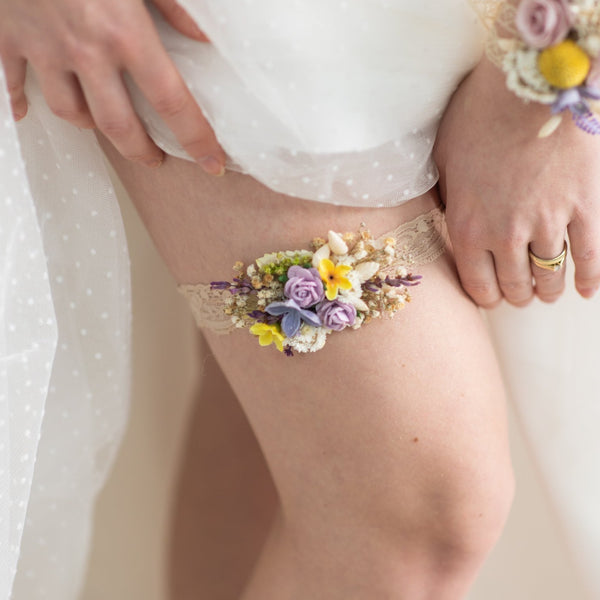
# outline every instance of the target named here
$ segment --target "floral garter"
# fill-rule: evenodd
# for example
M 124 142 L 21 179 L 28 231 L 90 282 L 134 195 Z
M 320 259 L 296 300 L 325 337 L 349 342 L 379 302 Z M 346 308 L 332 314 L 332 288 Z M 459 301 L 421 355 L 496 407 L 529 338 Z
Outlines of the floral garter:
M 244 327 L 257 337 L 261 346 L 275 345 L 278 350 L 287 354 L 313 352 L 323 347 L 329 334 L 348 328 L 357 329 L 375 318 L 393 315 L 410 301 L 409 287 L 419 284 L 421 277 L 410 272 L 413 268 L 436 260 L 446 248 L 443 212 L 435 208 L 375 240 L 364 226 L 358 232 L 343 234 L 329 232 L 328 239 L 314 238 L 311 250 L 280 251 L 264 255 L 249 266 L 239 262 L 234 265 L 234 278 L 230 281 L 218 281 L 207 284 L 182 284 L 177 290 L 188 299 L 198 326 L 208 328 L 219 333 L 227 333 Z

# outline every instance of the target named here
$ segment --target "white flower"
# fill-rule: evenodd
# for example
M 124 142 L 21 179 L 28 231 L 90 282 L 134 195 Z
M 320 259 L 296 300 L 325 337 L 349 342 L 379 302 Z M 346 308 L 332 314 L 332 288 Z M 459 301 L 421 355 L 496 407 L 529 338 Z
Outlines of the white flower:
M 380 268 L 379 263 L 372 261 L 368 261 L 359 264 L 355 266 L 353 272 L 357 274 L 360 283 L 364 283 L 366 281 L 370 279 L 377 274 Z
M 301 328 L 299 334 L 291 338 L 286 339 L 286 345 L 300 353 L 315 352 L 321 349 L 325 344 L 327 336 L 330 331 L 324 328 L 317 328 L 304 324 Z
M 365 312 L 369 311 L 367 304 L 361 299 L 359 295 L 350 292 L 344 294 L 340 296 L 340 300 L 342 300 L 354 306 L 358 311 Z
M 325 244 L 313 254 L 312 262 L 312 266 L 318 269 L 321 260 L 329 258 L 331 253 L 330 249 L 329 244 Z

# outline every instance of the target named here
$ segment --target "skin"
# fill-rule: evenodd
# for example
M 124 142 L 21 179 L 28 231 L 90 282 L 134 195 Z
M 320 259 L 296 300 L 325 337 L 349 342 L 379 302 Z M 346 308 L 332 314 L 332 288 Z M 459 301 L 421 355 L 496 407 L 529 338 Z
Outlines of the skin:
M 275 520 L 242 598 L 246 600 L 356 599 L 457 600 L 464 596 L 502 528 L 512 496 L 512 477 L 507 440 L 503 386 L 486 330 L 478 311 L 459 286 L 451 254 L 418 268 L 427 283 L 414 289 L 412 303 L 396 318 L 372 323 L 358 331 L 332 335 L 324 349 L 312 355 L 287 358 L 272 348 L 261 348 L 246 330 L 222 337 L 206 331 L 208 345 L 242 407 L 264 456 L 279 499 Z M 332 227 L 346 232 L 364 220 L 376 236 L 431 209 L 438 201 L 435 191 L 393 209 L 350 208 L 304 201 L 277 194 L 248 177 L 231 173 L 222 178 L 210 178 L 190 163 L 168 157 L 161 169 L 150 172 L 121 158 L 107 142 L 101 144 L 126 187 L 156 245 L 177 282 L 184 283 L 223 279 L 236 259 L 247 261 L 277 248 L 300 248 L 317 233 Z M 190 579 L 190 565 L 172 569 L 174 598 L 192 598 L 197 585 L 204 594 L 214 579 L 185 586 Z M 234 533 L 229 542 L 230 551 L 238 547 Z

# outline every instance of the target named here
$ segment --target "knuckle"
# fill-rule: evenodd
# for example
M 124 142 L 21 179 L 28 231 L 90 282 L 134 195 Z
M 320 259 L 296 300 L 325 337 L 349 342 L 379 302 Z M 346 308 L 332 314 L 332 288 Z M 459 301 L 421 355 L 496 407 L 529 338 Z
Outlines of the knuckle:
M 514 298 L 507 296 L 505 296 L 506 300 L 512 305 L 518 307 L 522 307 L 527 306 L 531 302 L 533 298 L 533 294 L 531 294 L 526 297 L 518 298 Z
M 585 248 L 578 249 L 576 248 L 571 250 L 573 259 L 577 263 L 589 263 L 597 261 L 600 259 L 600 251 L 598 247 L 594 247 L 590 246 Z
M 182 142 L 183 147 L 189 155 L 195 158 L 199 158 L 218 155 L 218 145 L 210 143 L 212 140 L 207 136 Z
M 588 289 L 594 288 L 600 284 L 600 273 L 592 275 L 585 274 L 587 275 L 576 274 L 576 282 L 578 287 Z
M 513 294 L 518 294 L 524 292 L 528 292 L 531 288 L 531 282 L 528 280 L 500 280 L 499 283 L 503 291 Z
M 497 246 L 502 251 L 513 253 L 522 249 L 523 247 L 528 245 L 529 241 L 525 235 L 518 231 L 510 231 L 499 238 Z
M 469 296 L 474 300 L 476 304 L 485 308 L 490 308 L 498 304 L 501 300 L 501 296 L 497 287 L 495 284 L 483 281 L 470 280 L 462 280 L 463 287 Z
M 16 99 L 23 95 L 24 91 L 24 81 L 12 81 L 7 83 L 7 90 L 11 98 Z
M 536 272 L 535 276 L 536 282 L 540 283 L 545 283 L 550 282 L 555 280 L 561 276 L 560 270 L 556 271 L 552 271 L 548 269 L 542 269 L 538 267 L 534 267 L 536 268 Z
M 70 122 L 82 120 L 86 113 L 82 109 L 77 107 L 59 106 L 55 104 L 49 104 L 50 108 L 53 114 L 62 119 Z
M 178 86 L 165 91 L 164 93 L 156 98 L 153 103 L 155 109 L 162 115 L 169 117 L 173 117 L 182 113 L 188 107 L 188 96 L 186 90 Z
M 135 126 L 133 120 L 124 118 L 120 119 L 101 118 L 96 121 L 99 129 L 110 139 L 125 139 L 130 137 L 134 132 Z
M 544 292 L 538 291 L 537 295 L 540 300 L 546 303 L 553 303 L 557 301 L 561 296 L 564 290 L 562 289 L 551 292 Z

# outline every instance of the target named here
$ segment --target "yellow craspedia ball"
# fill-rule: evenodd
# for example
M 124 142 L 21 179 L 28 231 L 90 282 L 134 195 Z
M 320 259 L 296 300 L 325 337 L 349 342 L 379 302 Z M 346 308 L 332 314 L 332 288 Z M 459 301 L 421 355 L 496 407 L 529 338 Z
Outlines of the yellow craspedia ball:
M 561 89 L 565 89 L 581 85 L 585 80 L 589 72 L 591 65 L 589 56 L 572 40 L 566 40 L 556 45 L 547 48 L 540 53 L 538 59 L 538 68 L 545 79 L 553 86 Z

